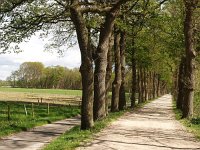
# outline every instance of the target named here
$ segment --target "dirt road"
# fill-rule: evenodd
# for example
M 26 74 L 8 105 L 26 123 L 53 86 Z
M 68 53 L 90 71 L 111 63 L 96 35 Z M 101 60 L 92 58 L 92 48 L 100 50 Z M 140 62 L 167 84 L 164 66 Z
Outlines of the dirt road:
M 177 150 L 195 150 L 200 149 L 200 143 L 195 140 L 192 134 L 188 133 L 184 127 L 177 121 L 175 120 L 174 115 L 172 109 L 172 101 L 171 95 L 166 95 L 148 104 L 142 109 L 137 111 L 138 112 L 129 113 L 124 116 L 107 128 L 102 131 L 102 132 L 95 136 L 92 142 L 88 143 L 82 147 L 77 148 L 77 150 L 87 149 L 88 150 L 172 150 L 170 149 Z

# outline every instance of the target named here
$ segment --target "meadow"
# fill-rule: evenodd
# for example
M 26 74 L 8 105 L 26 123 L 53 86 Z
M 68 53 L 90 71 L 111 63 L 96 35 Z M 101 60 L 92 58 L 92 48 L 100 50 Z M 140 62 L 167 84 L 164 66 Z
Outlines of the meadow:
M 20 88 L 5 88 L 1 87 L 0 90 L 0 101 L 13 101 L 30 102 L 39 103 L 37 102 L 42 101 L 42 103 L 60 104 L 71 105 L 80 105 L 82 92 L 81 90 L 73 90 L 55 89 L 38 89 Z
M 3 92 L 15 92 L 28 93 L 43 94 L 57 94 L 61 95 L 74 96 L 80 96 L 82 95 L 82 91 L 80 90 L 74 90 L 58 89 L 42 89 L 26 88 L 15 88 L 5 87 L 7 88 L 3 87 L 0 87 L 0 91 Z

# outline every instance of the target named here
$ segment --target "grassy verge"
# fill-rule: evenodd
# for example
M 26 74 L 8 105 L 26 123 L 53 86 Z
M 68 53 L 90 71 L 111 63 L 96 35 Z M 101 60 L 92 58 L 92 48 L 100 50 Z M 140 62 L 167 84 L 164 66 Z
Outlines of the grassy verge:
M 181 118 L 182 116 L 182 112 L 180 110 L 176 109 L 175 102 L 173 105 L 173 109 L 174 111 L 176 120 L 177 120 L 183 124 L 187 129 L 188 131 L 194 134 L 197 138 L 198 139 L 200 140 L 200 118 L 192 118 L 191 120 L 187 119 L 183 119 Z
M 80 130 L 80 126 L 76 126 L 69 131 L 66 132 L 62 135 L 46 146 L 43 150 L 72 150 L 81 145 L 80 144 L 80 143 L 87 142 L 91 140 L 92 136 L 96 133 L 100 132 L 103 128 L 107 127 L 110 123 L 114 121 L 123 115 L 126 112 L 131 110 L 129 108 L 128 110 L 119 112 L 111 113 L 104 119 L 96 122 L 94 127 L 90 130 L 86 130 L 84 131 Z M 141 108 L 148 103 L 149 103 L 154 100 L 149 100 L 151 101 L 147 101 L 138 105 L 136 105 L 135 110 Z
M 47 104 L 39 104 L 41 105 L 34 104 L 34 117 L 32 114 L 32 105 L 31 103 L 7 102 L 0 102 L 0 137 L 1 137 L 14 133 L 21 131 L 25 131 L 36 126 L 37 126 L 49 123 L 66 118 L 72 117 L 75 116 L 80 113 L 80 109 L 77 107 L 68 106 L 60 105 L 50 105 L 49 110 L 49 115 L 48 112 L 48 108 Z M 8 119 L 8 106 L 9 104 L 10 112 L 10 119 Z M 24 105 L 25 104 L 27 110 L 27 114 L 26 116 Z

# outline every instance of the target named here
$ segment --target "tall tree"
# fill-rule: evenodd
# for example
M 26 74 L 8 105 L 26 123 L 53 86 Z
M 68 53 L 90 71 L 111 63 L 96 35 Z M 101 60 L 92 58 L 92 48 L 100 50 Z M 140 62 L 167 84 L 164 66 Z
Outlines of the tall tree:
M 184 98 L 184 85 L 185 69 L 186 69 L 185 66 L 185 59 L 183 56 L 179 65 L 178 78 L 178 94 L 176 104 L 177 109 L 178 109 L 182 110 L 183 106 Z
M 121 65 L 120 48 L 120 34 L 119 30 L 116 29 L 114 35 L 114 47 L 115 69 L 115 76 L 114 80 L 112 84 L 112 96 L 111 107 L 111 111 L 114 112 L 119 110 L 119 98 L 121 82 Z
M 106 95 L 105 93 L 106 97 L 106 103 L 105 105 L 106 109 L 105 107 L 106 114 L 108 114 L 109 100 L 109 91 L 112 84 L 111 78 L 112 74 L 112 69 L 113 61 L 112 63 L 113 53 L 112 55 L 113 46 L 114 42 L 113 44 L 113 36 L 111 36 L 109 44 L 109 48 L 107 56 L 107 62 L 106 77 Z
M 75 26 L 78 40 L 79 46 L 81 53 L 81 65 L 80 70 L 82 78 L 82 85 L 83 89 L 82 94 L 81 116 L 81 129 L 86 129 L 90 128 L 94 125 L 93 120 L 93 67 L 92 52 L 88 37 L 88 31 L 85 20 L 84 21 L 83 15 L 80 9 L 81 7 L 78 0 L 73 0 L 70 8 L 71 18 Z
M 110 11 L 106 13 L 105 21 L 100 30 L 99 42 L 96 53 L 97 57 L 95 61 L 94 83 L 94 119 L 96 120 L 105 117 L 106 114 L 105 109 L 105 102 L 106 96 L 105 98 L 106 88 L 105 79 L 106 75 L 107 61 L 107 55 L 109 47 L 109 40 L 112 32 L 115 19 L 117 17 L 120 6 L 120 5 L 119 1 Z
M 125 66 L 126 67 L 125 57 L 126 41 L 126 33 L 125 31 L 121 31 L 120 44 L 120 52 L 121 60 L 120 58 L 121 68 L 121 84 L 119 94 L 119 110 L 124 110 L 126 105 L 126 101 L 125 88 L 125 82 L 126 70 Z
M 185 8 L 185 15 L 184 28 L 185 42 L 185 46 L 186 64 L 186 68 L 184 84 L 185 93 L 184 97 L 183 114 L 182 118 L 191 118 L 193 115 L 193 103 L 194 93 L 195 77 L 194 79 L 195 71 L 195 60 L 196 54 L 194 44 L 194 39 L 193 34 L 194 36 L 193 19 L 194 19 L 193 17 L 195 9 L 199 1 L 197 0 L 184 0 Z

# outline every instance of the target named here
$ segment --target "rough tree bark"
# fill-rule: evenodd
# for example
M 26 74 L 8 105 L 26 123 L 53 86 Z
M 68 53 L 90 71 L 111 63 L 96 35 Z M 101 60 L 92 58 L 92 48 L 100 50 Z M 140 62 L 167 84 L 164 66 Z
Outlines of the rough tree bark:
M 111 36 L 109 44 L 109 48 L 107 57 L 107 61 L 106 76 L 106 109 L 105 107 L 106 111 L 106 116 L 108 113 L 109 100 L 108 95 L 109 97 L 109 90 L 111 86 L 111 82 L 112 70 L 112 52 L 113 44 L 113 40 L 112 36 Z
M 184 82 L 185 70 L 184 72 L 185 68 L 185 59 L 186 58 L 182 57 L 179 67 L 178 80 L 178 94 L 176 104 L 177 109 L 178 109 L 182 110 L 183 106 L 184 98 Z
M 186 63 L 186 70 L 184 84 L 184 88 L 185 90 L 183 110 L 183 114 L 182 118 L 191 118 L 193 115 L 193 101 L 194 95 L 195 77 L 194 78 L 195 70 L 195 56 L 196 56 L 194 48 L 194 44 L 193 31 L 194 33 L 193 24 L 193 14 L 197 4 L 199 0 L 184 0 L 185 6 L 185 16 L 184 27 L 185 45 Z
M 71 14 L 71 18 L 75 26 L 78 40 L 79 45 L 81 53 L 81 65 L 80 69 L 82 80 L 82 97 L 81 116 L 81 129 L 88 129 L 92 127 L 94 125 L 93 120 L 93 69 L 92 56 L 88 38 L 88 31 L 86 27 L 86 24 L 77 4 L 79 2 L 75 1 L 74 2 L 71 6 L 70 10 Z
M 121 4 L 125 3 L 127 1 L 121 1 L 123 0 L 119 1 L 111 8 L 111 10 L 106 13 L 105 21 L 100 30 L 99 42 L 96 53 L 97 57 L 95 61 L 94 83 L 94 120 L 100 119 L 105 117 L 106 115 L 105 104 L 106 96 L 105 98 L 106 88 L 105 82 L 107 63 L 107 56 L 109 45 L 109 40 L 113 29 L 115 18 L 117 17 Z
M 141 95 L 141 102 L 144 102 L 145 95 L 144 82 L 144 76 L 143 67 L 140 67 L 140 81 Z
M 135 52 L 134 43 L 134 39 L 132 42 L 132 59 L 131 57 L 132 61 L 131 59 L 132 65 L 132 88 L 131 103 L 131 108 L 134 108 L 135 106 L 136 99 L 136 95 L 137 81 L 137 76 L 136 65 Z M 139 80 L 138 83 L 139 84 Z M 139 85 L 137 86 L 139 87 Z
M 114 37 L 114 48 L 115 64 L 115 76 L 114 80 L 112 84 L 112 95 L 111 108 L 111 112 L 114 112 L 119 110 L 118 106 L 119 102 L 119 94 L 121 83 L 121 66 L 120 49 L 120 32 L 116 31 L 115 30 Z
M 157 91 L 156 89 L 157 97 L 160 97 L 160 76 L 161 75 L 157 74 L 157 86 L 156 84 L 157 88 L 156 87 Z
M 125 46 L 126 42 L 125 44 L 126 37 L 126 33 L 121 31 L 120 45 L 120 49 L 121 61 L 120 59 L 121 65 L 121 83 L 119 95 L 119 110 L 124 110 L 124 108 L 126 107 L 126 103 L 125 88 L 125 78 L 126 74 L 125 65 L 126 65 L 125 62 L 125 50 L 126 44 Z
M 144 75 L 144 101 L 147 101 L 147 97 L 148 95 L 147 90 L 148 92 L 147 87 L 147 83 L 148 79 L 146 78 L 148 78 L 147 74 L 147 70 L 145 68 L 143 69 Z
M 153 72 L 153 99 L 155 99 L 157 97 L 156 92 L 156 74 L 157 73 Z
M 177 99 L 178 91 L 178 68 L 176 68 L 173 75 L 173 85 L 172 90 L 171 88 L 172 94 L 174 99 Z
M 153 93 L 152 95 L 153 91 L 152 93 L 152 72 L 150 70 L 149 75 L 149 82 L 147 83 L 149 83 L 148 87 L 149 91 L 149 99 L 152 99 L 153 95 L 152 97 Z
M 138 104 L 142 103 L 142 89 L 141 86 L 142 88 L 141 81 L 141 77 L 142 79 L 141 72 L 141 68 L 142 67 L 138 66 L 137 77 L 137 81 L 138 85 L 137 83 L 138 89 Z
M 150 83 L 151 85 L 150 81 L 151 83 L 150 76 L 150 71 L 148 71 L 147 74 L 147 100 L 149 100 L 151 96 L 150 91 Z

